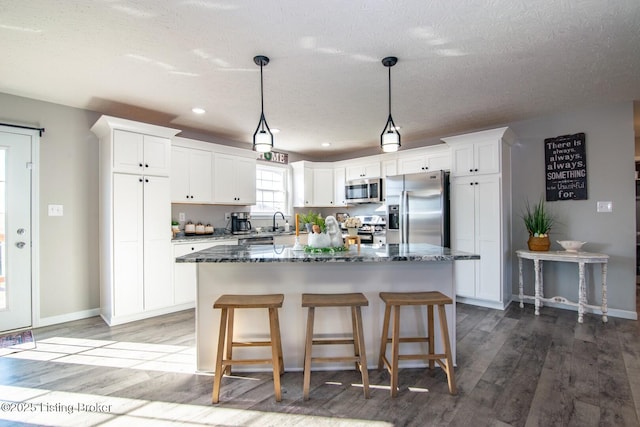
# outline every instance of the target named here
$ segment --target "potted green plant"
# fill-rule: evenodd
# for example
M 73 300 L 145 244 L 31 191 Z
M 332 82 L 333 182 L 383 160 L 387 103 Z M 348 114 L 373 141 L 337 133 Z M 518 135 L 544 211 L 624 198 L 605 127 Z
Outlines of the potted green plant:
M 554 216 L 546 209 L 544 199 L 541 197 L 538 203 L 531 206 L 528 201 L 526 202 L 525 209 L 523 216 L 523 220 L 526 228 L 529 234 L 528 244 L 529 250 L 536 251 L 548 251 L 550 247 L 550 240 L 548 234 L 554 223 Z
M 312 211 L 310 211 L 306 214 L 300 214 L 299 217 L 301 225 L 309 232 L 311 232 L 313 225 L 319 225 L 324 232 L 325 227 L 324 220 L 319 213 L 315 213 Z

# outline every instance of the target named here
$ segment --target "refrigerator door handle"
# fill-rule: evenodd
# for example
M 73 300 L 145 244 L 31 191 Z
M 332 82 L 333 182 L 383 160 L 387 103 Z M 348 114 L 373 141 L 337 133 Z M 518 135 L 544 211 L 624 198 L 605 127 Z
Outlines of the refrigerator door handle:
M 402 191 L 401 195 L 400 206 L 400 243 L 409 243 L 409 205 L 409 191 Z

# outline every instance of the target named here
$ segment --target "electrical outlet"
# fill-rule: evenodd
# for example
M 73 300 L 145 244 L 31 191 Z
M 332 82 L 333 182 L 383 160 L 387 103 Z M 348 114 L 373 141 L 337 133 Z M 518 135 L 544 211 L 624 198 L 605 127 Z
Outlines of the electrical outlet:
M 224 215 L 226 221 L 227 219 L 227 221 L 231 219 L 231 213 L 229 212 L 226 212 Z
M 180 212 L 178 216 L 179 216 L 179 220 L 180 222 L 184 222 L 186 219 L 185 213 L 184 212 Z
M 48 216 L 63 216 L 63 205 L 57 205 L 49 204 L 48 207 Z
M 598 201 L 597 204 L 597 212 L 600 213 L 611 213 L 612 211 L 613 206 L 612 205 L 612 201 Z

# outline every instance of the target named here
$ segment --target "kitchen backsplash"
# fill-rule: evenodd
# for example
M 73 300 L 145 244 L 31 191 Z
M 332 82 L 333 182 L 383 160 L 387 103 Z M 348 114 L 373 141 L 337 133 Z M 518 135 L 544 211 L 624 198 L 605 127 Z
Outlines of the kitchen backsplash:
M 226 228 L 230 230 L 230 222 L 225 219 L 225 213 L 246 211 L 250 211 L 250 207 L 246 206 L 218 205 L 172 204 L 172 220 L 180 222 L 180 229 L 184 229 L 184 225 L 188 220 L 194 223 L 210 224 L 217 230 Z M 334 208 L 295 208 L 293 213 L 306 213 L 310 211 L 319 212 L 324 217 L 338 213 L 347 213 L 351 216 L 360 215 L 385 215 L 384 206 L 381 204 L 361 204 L 348 207 Z M 252 228 L 261 227 L 270 227 L 272 224 L 272 218 L 254 217 L 251 220 Z M 294 221 L 291 217 L 285 216 L 293 230 L 295 226 Z M 277 219 L 278 226 L 284 226 L 284 222 L 279 215 Z M 179 213 L 185 213 L 185 221 L 179 221 Z

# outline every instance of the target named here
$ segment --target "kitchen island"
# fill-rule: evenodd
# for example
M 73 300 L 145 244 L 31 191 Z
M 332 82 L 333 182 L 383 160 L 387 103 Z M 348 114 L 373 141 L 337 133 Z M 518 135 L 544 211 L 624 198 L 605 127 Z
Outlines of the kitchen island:
M 362 292 L 369 299 L 369 306 L 362 309 L 368 365 L 373 369 L 377 364 L 384 307 L 377 294 L 382 291 L 410 292 L 415 291 L 440 291 L 454 300 L 454 305 L 446 307 L 452 350 L 455 364 L 456 335 L 455 330 L 455 294 L 452 264 L 480 258 L 479 256 L 428 244 L 391 244 L 386 246 L 364 245 L 358 250 L 352 246 L 350 250 L 331 253 L 309 253 L 293 250 L 291 246 L 279 245 L 229 245 L 217 246 L 177 258 L 176 262 L 198 263 L 198 275 L 196 313 L 197 370 L 211 373 L 214 369 L 220 317 L 220 311 L 212 308 L 214 302 L 221 294 L 257 294 L 280 293 L 285 294 L 284 305 L 279 311 L 285 370 L 303 370 L 306 312 L 301 306 L 301 293 L 339 293 Z M 268 319 L 263 310 L 241 310 L 235 317 L 235 340 L 268 338 Z M 348 310 L 326 308 L 316 313 L 315 335 L 349 335 L 351 330 L 351 317 Z M 407 307 L 402 310 L 402 334 L 425 334 L 424 313 L 417 307 Z M 314 347 L 314 356 L 344 354 L 351 350 L 338 346 L 323 346 L 316 351 Z M 353 363 L 323 364 L 322 369 L 353 369 Z M 239 348 L 238 356 L 254 355 L 262 349 Z M 405 361 L 401 366 L 424 366 L 420 361 Z M 436 336 L 436 351 L 441 352 L 440 336 Z M 437 319 L 434 330 L 440 331 Z M 246 370 L 257 370 L 252 366 Z M 407 346 L 424 344 L 403 344 Z

